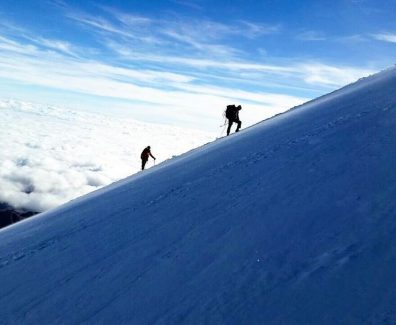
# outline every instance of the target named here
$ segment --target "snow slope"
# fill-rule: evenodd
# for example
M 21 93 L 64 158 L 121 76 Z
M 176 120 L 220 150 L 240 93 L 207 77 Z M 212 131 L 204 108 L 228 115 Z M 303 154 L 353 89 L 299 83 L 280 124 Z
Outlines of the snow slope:
M 396 284 L 393 279 L 396 269 L 396 69 L 390 69 L 231 136 L 202 147 L 71 202 L 55 210 L 40 215 L 0 231 L 0 324 L 78 323 L 147 323 L 317 324 L 396 323 Z

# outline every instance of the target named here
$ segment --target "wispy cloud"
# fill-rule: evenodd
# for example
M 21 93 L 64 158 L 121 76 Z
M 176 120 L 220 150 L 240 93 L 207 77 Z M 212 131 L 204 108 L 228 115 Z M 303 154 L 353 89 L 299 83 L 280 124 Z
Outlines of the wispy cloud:
M 395 43 L 396 43 L 396 34 L 392 33 L 389 33 L 388 32 L 384 33 L 372 34 L 372 37 L 377 40 L 386 42 Z
M 99 15 L 95 16 L 66 7 L 62 7 L 71 24 L 78 28 L 84 27 L 84 32 L 100 41 L 101 47 L 97 47 L 98 55 L 88 57 L 80 54 L 86 50 L 66 41 L 54 39 L 19 31 L 18 37 L 11 33 L 0 36 L 0 77 L 18 82 L 93 96 L 113 98 L 149 107 L 161 116 L 168 115 L 170 120 L 183 113 L 191 124 L 199 116 L 206 121 L 230 102 L 239 102 L 248 105 L 258 113 L 245 123 L 245 126 L 309 99 L 306 95 L 288 95 L 288 90 L 300 90 L 305 94 L 308 87 L 322 92 L 349 83 L 374 71 L 362 68 L 325 64 L 319 60 L 289 59 L 271 59 L 268 55 L 260 59 L 251 60 L 249 54 L 239 47 L 235 39 L 242 39 L 249 42 L 254 38 L 281 32 L 281 26 L 260 24 L 248 21 L 238 21 L 228 24 L 202 19 L 188 19 L 181 17 L 156 19 L 134 14 L 120 12 L 113 8 L 101 7 L 101 11 L 106 17 Z M 305 35 L 313 38 L 317 34 Z
M 87 14 L 69 13 L 68 18 L 72 19 L 84 25 L 88 26 L 93 27 L 98 31 L 102 31 L 117 34 L 126 37 L 132 38 L 136 38 L 135 34 L 118 27 L 107 20 L 105 18 L 93 16 Z
M 272 25 L 256 23 L 241 20 L 240 22 L 242 27 L 243 26 L 247 28 L 242 28 L 241 27 L 240 32 L 248 38 L 252 38 L 253 39 L 257 37 L 265 35 L 274 34 L 281 32 L 281 26 L 280 24 Z
M 74 56 L 77 56 L 77 47 L 66 41 L 60 40 L 49 39 L 44 37 L 34 35 L 26 29 L 19 26 L 17 26 L 6 21 L 2 21 L 0 24 L 0 33 L 10 36 L 17 35 L 19 39 L 24 39 L 29 41 L 38 47 L 45 48 L 53 50 Z M 3 36 L 2 41 L 11 44 L 12 42 L 9 38 L 7 41 Z M 17 43 L 13 42 L 14 46 Z
M 40 37 L 37 38 L 33 37 L 25 37 L 30 40 L 38 46 L 58 51 L 73 56 L 78 56 L 77 49 L 77 48 L 68 42 L 63 41 L 59 40 L 48 39 Z
M 137 27 L 147 27 L 153 24 L 155 21 L 151 18 L 135 14 L 126 13 L 115 9 L 110 7 L 101 7 L 105 12 L 109 13 L 116 19 L 124 25 L 128 27 L 134 28 Z
M 232 56 L 241 52 L 235 48 L 228 46 L 220 44 L 210 44 L 199 39 L 203 36 L 201 34 L 197 34 L 201 36 L 189 33 L 188 31 L 180 32 L 174 29 L 167 28 L 162 31 L 162 34 L 170 38 L 174 41 L 191 46 L 193 49 L 197 50 L 201 53 L 211 54 L 217 56 L 228 56 L 226 57 Z M 214 37 L 214 34 L 211 35 Z
M 125 59 L 140 61 L 159 62 L 181 66 L 187 66 L 191 69 L 198 68 L 214 69 L 216 71 L 223 70 L 227 72 L 238 74 L 245 73 L 251 73 L 255 76 L 261 75 L 269 77 L 274 76 L 286 79 L 290 83 L 294 78 L 303 81 L 307 84 L 314 84 L 317 86 L 341 86 L 354 81 L 363 76 L 366 76 L 375 72 L 375 70 L 355 67 L 341 66 L 334 66 L 321 63 L 317 61 L 310 61 L 298 60 L 294 63 L 274 64 L 263 64 L 250 62 L 241 60 L 237 61 L 227 60 L 216 60 L 181 57 L 169 56 L 163 57 L 155 55 L 147 55 L 130 52 L 126 48 L 118 47 L 113 44 L 113 48 L 121 54 L 126 55 Z
M 308 30 L 310 31 L 304 31 L 298 34 L 297 34 L 296 38 L 299 40 L 306 41 L 323 41 L 327 40 L 327 38 L 323 32 Z
M 221 23 L 205 19 L 199 19 L 188 17 L 178 17 L 155 19 L 133 14 L 127 14 L 110 7 L 101 7 L 107 17 L 101 16 L 94 16 L 84 13 L 71 10 L 66 11 L 65 15 L 70 19 L 91 28 L 93 32 L 101 33 L 108 38 L 112 38 L 115 43 L 114 37 L 120 37 L 120 41 L 125 42 L 125 38 L 141 44 L 156 45 L 162 45 L 161 52 L 166 48 L 168 52 L 172 51 L 176 52 L 193 53 L 195 50 L 202 54 L 220 56 L 231 56 L 240 53 L 241 49 L 234 45 L 226 44 L 234 37 L 238 37 L 248 39 L 254 39 L 261 36 L 279 32 L 281 26 L 277 25 L 269 25 L 247 21 L 233 21 L 228 24 Z
M 279 33 L 282 28 L 278 25 L 267 25 L 244 21 L 235 21 L 231 24 L 227 24 L 205 20 L 185 19 L 179 17 L 171 21 L 164 19 L 151 19 L 141 16 L 122 13 L 111 8 L 104 8 L 118 24 L 117 26 L 102 18 L 94 18 L 95 24 L 90 19 L 84 20 L 75 16 L 69 16 L 80 21 L 106 31 L 127 37 L 143 40 L 151 39 L 151 44 L 163 44 L 157 49 L 152 47 L 148 48 L 144 46 L 127 45 L 121 40 L 106 38 L 105 44 L 112 50 L 119 54 L 123 60 L 131 62 L 149 62 L 158 64 L 173 65 L 180 67 L 188 67 L 193 71 L 197 69 L 209 68 L 217 71 L 222 70 L 226 73 L 250 73 L 255 76 L 259 73 L 279 77 L 290 77 L 297 80 L 301 80 L 308 84 L 315 84 L 325 87 L 341 86 L 347 82 L 352 82 L 356 76 L 360 77 L 365 74 L 373 72 L 372 70 L 349 67 L 340 67 L 323 64 L 319 62 L 307 62 L 295 60 L 294 64 L 267 64 L 253 63 L 245 59 L 246 53 L 241 49 L 235 47 L 235 42 L 227 43 L 226 40 L 231 37 L 240 37 L 248 39 L 270 34 Z M 321 32 L 308 30 L 300 33 L 297 38 L 307 41 L 323 41 L 328 38 Z M 138 36 L 131 34 L 130 30 L 139 30 Z M 182 56 L 174 55 L 181 52 L 185 54 Z M 129 28 L 127 33 L 125 32 L 126 26 L 134 28 Z
M 272 77 L 275 82 L 281 78 L 293 78 L 311 84 L 326 86 L 337 86 L 351 82 L 362 76 L 372 73 L 371 70 L 347 67 L 336 67 L 314 62 L 302 62 L 297 64 L 283 65 L 260 64 L 241 61 L 224 61 L 165 56 L 125 53 L 129 60 L 140 62 L 153 62 L 181 67 L 186 66 L 189 73 L 175 73 L 163 71 L 144 69 L 124 68 L 98 62 L 64 56 L 59 53 L 44 52 L 36 47 L 31 45 L 21 44 L 3 37 L 0 41 L 0 65 L 1 69 L 0 76 L 26 82 L 101 96 L 108 96 L 171 106 L 176 105 L 180 107 L 199 101 L 199 96 L 207 96 L 213 104 L 220 105 L 233 98 L 237 99 L 235 89 L 227 89 L 221 94 L 209 91 L 210 87 L 217 87 L 207 83 L 206 91 L 197 92 L 197 87 L 191 94 L 191 87 L 185 87 L 200 80 L 199 70 L 205 68 L 208 75 L 213 68 L 212 74 L 217 75 L 222 71 L 224 77 L 234 78 L 242 73 L 248 78 L 250 72 L 254 78 Z M 256 98 L 255 91 L 246 91 L 243 99 Z M 14 65 L 17 59 L 18 65 Z
M 350 44 L 356 44 L 364 42 L 370 41 L 370 37 L 367 36 L 362 34 L 353 34 L 355 35 L 351 35 L 336 37 L 336 39 L 335 40 L 339 42 Z
M 186 7 L 191 8 L 195 10 L 201 10 L 203 9 L 202 5 L 198 4 L 197 1 L 189 0 L 172 0 L 172 2 Z

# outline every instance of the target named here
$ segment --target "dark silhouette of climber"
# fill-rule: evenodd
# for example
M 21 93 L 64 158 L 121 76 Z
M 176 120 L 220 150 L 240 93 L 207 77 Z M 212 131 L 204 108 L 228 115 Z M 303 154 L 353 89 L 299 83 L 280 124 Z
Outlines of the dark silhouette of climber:
M 142 170 L 144 170 L 146 164 L 150 156 L 155 160 L 157 159 L 152 155 L 150 146 L 148 146 L 142 151 L 141 155 L 142 165 Z
M 238 132 L 241 127 L 242 122 L 240 121 L 239 116 L 239 112 L 242 108 L 241 105 L 237 106 L 233 105 L 228 105 L 226 111 L 226 117 L 228 120 L 227 137 L 230 133 L 231 127 L 234 122 L 237 124 L 237 128 L 235 132 Z

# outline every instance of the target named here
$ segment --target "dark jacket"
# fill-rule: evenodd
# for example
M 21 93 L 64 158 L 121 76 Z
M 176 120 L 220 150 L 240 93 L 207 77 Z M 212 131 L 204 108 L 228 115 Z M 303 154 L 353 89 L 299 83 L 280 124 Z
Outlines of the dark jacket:
M 150 148 L 151 147 L 147 147 L 142 151 L 141 155 L 141 159 L 144 160 L 148 160 L 150 156 L 154 159 L 156 159 L 152 154 Z

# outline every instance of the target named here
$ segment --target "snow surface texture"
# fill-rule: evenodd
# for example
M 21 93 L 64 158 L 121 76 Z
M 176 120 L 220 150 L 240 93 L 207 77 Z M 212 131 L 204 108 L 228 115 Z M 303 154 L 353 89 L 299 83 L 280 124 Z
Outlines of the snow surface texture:
M 396 70 L 388 70 L 231 136 L 190 152 L 71 202 L 53 211 L 41 214 L 0 231 L 0 322 L 5 324 L 92 323 L 173 324 L 177 323 L 276 324 L 351 324 L 396 323 L 396 284 L 394 280 L 396 269 L 396 91 Z
M 85 113 L 57 107 L 52 107 L 12 100 L 2 100 L 0 106 L 0 202 L 5 202 L 16 208 L 23 208 L 31 211 L 42 212 L 125 177 L 140 170 L 140 153 L 147 145 L 151 145 L 153 153 L 159 162 L 203 144 L 215 137 L 208 133 L 168 126 L 143 123 L 134 120 L 117 118 L 101 114 Z M 153 164 L 153 160 L 146 165 L 150 168 Z

